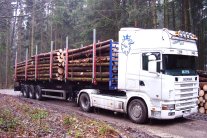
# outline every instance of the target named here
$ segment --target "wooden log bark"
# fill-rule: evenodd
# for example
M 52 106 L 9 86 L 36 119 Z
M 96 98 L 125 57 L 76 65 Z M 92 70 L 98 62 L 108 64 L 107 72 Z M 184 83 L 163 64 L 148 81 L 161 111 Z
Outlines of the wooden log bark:
M 207 78 L 203 77 L 199 77 L 199 81 L 202 82 L 207 82 Z
M 68 72 L 92 72 L 92 67 L 70 67 L 69 69 L 68 67 Z M 105 72 L 109 72 L 109 67 L 103 66 L 101 69 L 101 71 Z M 100 68 L 98 68 L 97 67 L 96 72 L 100 72 Z
M 204 105 L 204 107 L 207 111 L 207 101 Z
M 68 76 L 79 77 L 92 77 L 92 72 L 68 72 Z M 101 78 L 101 77 L 104 78 L 109 78 L 109 72 L 103 72 L 99 73 L 101 72 L 96 72 L 96 77 Z
M 72 66 L 77 67 L 84 67 L 82 66 L 88 67 L 92 67 L 93 65 L 93 63 L 81 63 L 77 64 L 68 64 L 69 67 L 74 67 Z M 109 66 L 109 62 L 105 63 L 101 63 L 101 66 Z M 96 66 L 100 66 L 100 64 L 96 64 Z
M 71 53 L 68 57 L 69 60 L 74 59 L 78 59 L 83 58 L 92 57 L 93 50 L 91 48 L 90 50 L 84 51 L 78 53 L 72 54 Z M 105 51 L 109 51 L 110 47 L 110 45 L 106 45 L 102 47 L 96 49 L 96 51 L 100 50 Z
M 207 82 L 199 82 L 199 85 L 200 89 L 203 89 L 204 85 L 207 85 Z
M 85 63 L 92 63 L 93 58 L 92 60 L 92 58 L 80 58 L 82 59 L 70 60 L 69 59 L 68 64 L 72 64 Z M 103 57 L 97 57 L 96 60 L 97 63 L 102 62 L 109 62 L 110 61 L 110 57 L 109 56 L 105 56 Z
M 199 77 L 206 77 L 207 79 L 207 71 L 199 70 L 197 70 L 197 75 L 198 73 Z
M 93 48 L 93 47 L 92 43 L 91 45 L 85 46 L 81 48 L 69 50 L 68 52 L 69 56 L 71 54 L 79 53 L 83 51 L 86 51 Z M 110 40 L 107 40 L 99 43 L 96 43 L 96 46 L 97 48 L 101 46 L 100 45 L 102 46 L 111 44 L 110 43 Z M 65 51 L 63 52 L 64 54 L 65 56 Z
M 80 81 L 85 82 L 92 82 L 92 78 L 80 77 L 76 78 L 78 77 L 68 77 L 68 81 L 77 81 L 82 82 Z M 101 78 L 103 79 L 99 78 L 96 78 L 96 81 L 99 82 L 109 82 L 109 78 Z

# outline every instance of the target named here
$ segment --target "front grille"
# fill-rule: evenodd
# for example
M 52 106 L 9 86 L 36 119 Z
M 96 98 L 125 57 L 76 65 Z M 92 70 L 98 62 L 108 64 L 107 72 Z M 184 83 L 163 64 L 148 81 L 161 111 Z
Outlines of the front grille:
M 184 102 L 181 101 L 177 103 L 176 104 L 175 106 L 176 110 L 184 110 L 188 109 L 193 108 L 196 106 L 196 99 L 192 99 L 188 101 L 182 101 Z
M 193 96 L 193 93 L 189 94 L 183 94 L 179 97 L 183 98 L 185 97 L 189 97 Z
M 193 86 L 192 82 L 191 84 L 181 84 L 180 87 L 193 87 Z
M 184 92 L 192 92 L 193 90 L 193 88 L 189 88 L 191 89 L 182 89 L 179 91 Z

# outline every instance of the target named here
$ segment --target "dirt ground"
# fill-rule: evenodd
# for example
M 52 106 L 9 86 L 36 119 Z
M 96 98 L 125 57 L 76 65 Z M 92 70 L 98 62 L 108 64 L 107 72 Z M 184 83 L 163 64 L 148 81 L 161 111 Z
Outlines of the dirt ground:
M 75 113 L 77 117 L 88 118 L 98 120 L 105 122 L 122 131 L 124 131 L 132 137 L 155 137 L 172 138 L 170 137 L 177 138 L 183 138 L 181 137 L 190 138 L 198 138 L 196 137 L 202 138 L 206 137 L 207 119 L 207 115 L 205 114 L 194 114 L 186 118 L 180 118 L 172 120 L 152 120 L 147 124 L 142 125 L 133 123 L 130 120 L 127 115 L 119 113 L 118 114 L 114 114 L 114 112 L 101 109 L 94 109 L 94 112 L 90 113 L 86 113 L 81 111 L 77 104 L 73 102 L 57 100 L 53 99 L 47 99 L 43 101 L 38 101 L 33 99 L 25 98 L 22 97 L 20 92 L 15 92 L 12 90 L 7 89 L 7 90 L 3 89 L 5 90 L 0 90 L 0 93 L 10 95 L 16 99 L 21 101 L 24 103 L 47 110 L 54 110 L 58 112 L 68 114 Z

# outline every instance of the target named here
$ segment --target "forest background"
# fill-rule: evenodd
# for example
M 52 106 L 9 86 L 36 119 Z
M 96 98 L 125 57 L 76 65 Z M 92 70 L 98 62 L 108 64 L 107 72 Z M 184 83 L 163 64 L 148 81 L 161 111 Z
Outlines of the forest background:
M 97 40 L 103 41 L 105 40 L 112 39 L 118 42 L 118 32 L 121 27 L 135 27 L 148 29 L 155 28 L 167 28 L 173 30 L 180 30 L 194 33 L 199 38 L 197 42 L 199 55 L 197 59 L 197 69 L 202 70 L 206 70 L 207 54 L 207 0 L 0 0 L 0 82 L 0 88 L 10 88 L 13 86 L 14 74 L 14 65 L 16 53 L 17 51 L 18 62 L 25 60 L 25 52 L 27 48 L 29 51 L 29 57 L 35 54 L 37 44 L 38 48 L 38 53 L 50 52 L 50 42 L 54 41 L 54 49 L 64 49 L 67 35 L 69 38 L 69 49 L 85 46 L 92 43 L 93 39 L 93 29 L 97 29 Z

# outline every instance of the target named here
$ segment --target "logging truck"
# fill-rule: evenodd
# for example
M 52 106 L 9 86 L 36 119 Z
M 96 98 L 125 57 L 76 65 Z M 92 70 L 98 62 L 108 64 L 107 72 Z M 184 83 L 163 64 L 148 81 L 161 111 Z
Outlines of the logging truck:
M 25 98 L 31 98 L 39 100 L 46 98 L 56 98 L 65 100 L 70 99 L 76 101 L 84 112 L 90 112 L 94 108 L 101 108 L 113 111 L 127 114 L 132 121 L 136 123 L 145 123 L 149 118 L 160 119 L 172 119 L 180 117 L 184 117 L 197 112 L 197 103 L 199 87 L 199 78 L 196 72 L 195 63 L 195 59 L 198 55 L 196 43 L 197 38 L 194 34 L 182 31 L 174 31 L 163 28 L 161 29 L 121 28 L 119 32 L 119 42 L 113 42 L 113 40 L 109 40 L 97 43 L 94 35 L 93 44 L 75 49 L 68 49 L 68 41 L 64 50 L 53 50 L 51 42 L 51 52 L 47 53 L 37 54 L 29 59 L 26 57 L 25 61 L 18 63 L 16 57 L 15 68 L 15 80 L 18 84 L 14 90 L 20 90 Z

